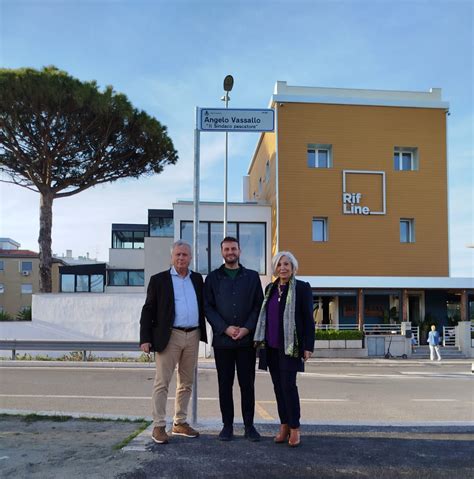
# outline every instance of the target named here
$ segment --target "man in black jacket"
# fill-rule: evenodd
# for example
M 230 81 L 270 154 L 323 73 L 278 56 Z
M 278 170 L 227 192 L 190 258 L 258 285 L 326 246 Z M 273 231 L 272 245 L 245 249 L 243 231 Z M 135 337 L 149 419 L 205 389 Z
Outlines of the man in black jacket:
M 152 276 L 148 286 L 146 302 L 143 307 L 140 322 L 140 347 L 143 352 L 148 353 L 152 350 L 156 352 L 156 372 L 152 397 L 154 426 L 152 436 L 153 441 L 159 444 L 167 444 L 169 439 L 166 429 L 166 404 L 168 396 L 168 388 L 177 363 L 178 367 L 174 418 L 171 434 L 189 437 L 196 437 L 200 434 L 186 422 L 188 405 L 192 389 L 199 348 L 199 340 L 207 342 L 203 303 L 203 279 L 201 275 L 189 270 L 191 258 L 191 246 L 183 241 L 176 241 L 172 247 L 171 256 L 172 265 L 170 269 Z
M 219 440 L 230 441 L 233 436 L 234 406 L 232 392 L 236 368 L 241 394 L 241 404 L 245 430 L 245 437 L 252 441 L 257 441 L 261 438 L 254 426 L 255 393 L 254 391 L 256 352 L 253 343 L 253 335 L 263 298 L 261 282 L 257 272 L 246 268 L 239 263 L 240 251 L 238 240 L 232 237 L 225 237 L 221 243 L 221 252 L 225 262 L 221 267 L 211 272 L 206 278 L 204 303 L 206 317 L 213 330 L 213 343 L 216 367 L 218 376 L 220 406 L 223 423 L 223 428 L 219 435 Z

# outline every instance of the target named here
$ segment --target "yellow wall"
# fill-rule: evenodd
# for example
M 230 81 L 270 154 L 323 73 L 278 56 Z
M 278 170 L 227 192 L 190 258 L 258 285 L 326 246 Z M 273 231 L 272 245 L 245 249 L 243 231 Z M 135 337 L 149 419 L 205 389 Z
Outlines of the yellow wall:
M 278 108 L 280 236 L 280 250 L 291 250 L 300 261 L 300 275 L 448 276 L 448 244 L 445 110 L 439 109 L 286 103 Z M 385 215 L 343 215 L 342 210 L 342 173 L 343 169 L 366 170 L 380 170 L 386 172 L 386 199 L 387 209 Z M 333 164 L 331 169 L 308 168 L 306 151 L 308 144 L 332 144 Z M 419 171 L 394 171 L 393 152 L 395 146 L 418 147 Z M 358 187 L 370 196 L 370 208 L 377 209 L 381 202 L 380 187 L 372 176 L 351 176 L 348 180 L 351 192 Z M 312 217 L 328 217 L 329 237 L 327 243 L 312 242 Z M 400 243 L 399 226 L 400 218 L 414 218 L 416 243 Z M 259 157 L 265 156 L 259 150 L 251 171 L 251 185 L 254 185 Z

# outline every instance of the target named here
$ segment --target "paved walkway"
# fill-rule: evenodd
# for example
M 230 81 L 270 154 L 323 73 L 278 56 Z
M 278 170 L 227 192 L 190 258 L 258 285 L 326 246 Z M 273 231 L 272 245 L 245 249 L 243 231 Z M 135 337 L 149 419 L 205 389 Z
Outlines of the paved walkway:
M 168 445 L 155 445 L 150 439 L 150 430 L 146 431 L 122 449 L 117 448 L 121 442 L 140 427 L 140 423 L 116 421 L 100 421 L 73 419 L 62 422 L 50 420 L 29 421 L 17 416 L 2 416 L 0 423 L 0 477 L 31 478 L 107 478 L 130 479 L 153 478 L 282 478 L 354 478 L 387 479 L 404 478 L 429 479 L 474 478 L 474 427 L 380 427 L 304 425 L 303 446 L 293 449 L 285 445 L 275 445 L 272 440 L 277 425 L 258 425 L 263 437 L 260 443 L 250 443 L 242 437 L 242 427 L 236 427 L 236 439 L 225 444 L 217 440 L 218 428 L 200 425 L 201 437 L 197 439 L 174 437 Z

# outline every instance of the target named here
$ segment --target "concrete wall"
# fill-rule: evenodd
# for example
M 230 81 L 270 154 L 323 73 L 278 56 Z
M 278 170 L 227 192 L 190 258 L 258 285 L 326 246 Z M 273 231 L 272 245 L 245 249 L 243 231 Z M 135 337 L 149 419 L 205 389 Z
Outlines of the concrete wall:
M 125 341 L 139 341 L 139 323 L 141 312 L 145 299 L 145 293 L 101 294 L 88 293 L 74 294 L 63 293 L 59 294 L 33 294 L 33 318 L 31 322 L 0 322 L 0 338 L 5 339 L 81 340 L 102 340 Z M 32 354 L 47 354 L 54 357 L 61 356 L 68 352 L 34 352 L 26 351 Z M 200 357 L 209 356 L 209 347 L 206 348 L 204 343 L 200 343 Z M 120 356 L 122 353 L 100 353 L 100 356 Z M 9 356 L 10 352 L 0 352 L 0 356 Z M 138 356 L 132 353 L 123 353 L 126 356 Z
M 145 256 L 144 260 L 145 268 L 145 291 L 151 276 L 170 267 L 171 256 L 170 251 L 174 241 L 174 239 L 169 237 L 145 237 Z
M 145 254 L 144 249 L 117 249 L 109 248 L 109 260 L 108 264 L 110 269 L 144 269 L 145 263 Z

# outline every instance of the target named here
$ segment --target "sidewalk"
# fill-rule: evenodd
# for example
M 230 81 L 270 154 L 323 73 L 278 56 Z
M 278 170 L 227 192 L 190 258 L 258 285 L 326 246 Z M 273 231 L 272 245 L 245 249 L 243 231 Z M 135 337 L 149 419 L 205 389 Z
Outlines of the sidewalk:
M 272 438 L 277 425 L 257 425 L 263 437 L 260 443 L 250 443 L 242 437 L 242 427 L 236 427 L 236 439 L 226 444 L 217 440 L 218 428 L 200 425 L 201 437 L 194 440 L 175 436 L 168 445 L 156 445 L 150 440 L 149 429 L 123 449 L 113 449 L 121 442 L 140 427 L 140 423 L 116 421 L 99 421 L 72 419 L 58 423 L 51 419 L 29 422 L 20 417 L 2 416 L 0 423 L 0 477 L 31 478 L 107 478 L 130 479 L 153 478 L 285 478 L 349 478 L 358 477 L 383 479 L 408 478 L 420 479 L 455 478 L 472 478 L 474 469 L 474 427 L 373 427 L 304 425 L 301 447 L 293 449 L 285 445 L 274 445 Z

